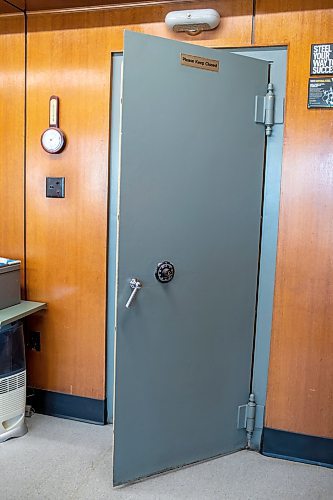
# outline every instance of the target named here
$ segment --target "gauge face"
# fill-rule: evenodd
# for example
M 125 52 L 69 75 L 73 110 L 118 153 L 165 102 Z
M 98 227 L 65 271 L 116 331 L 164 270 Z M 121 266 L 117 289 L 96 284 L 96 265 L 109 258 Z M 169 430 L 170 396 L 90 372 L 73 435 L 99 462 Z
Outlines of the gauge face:
M 41 141 L 42 146 L 45 151 L 52 154 L 58 153 L 62 150 L 65 145 L 65 138 L 63 134 L 60 129 L 54 127 L 50 127 L 42 134 Z

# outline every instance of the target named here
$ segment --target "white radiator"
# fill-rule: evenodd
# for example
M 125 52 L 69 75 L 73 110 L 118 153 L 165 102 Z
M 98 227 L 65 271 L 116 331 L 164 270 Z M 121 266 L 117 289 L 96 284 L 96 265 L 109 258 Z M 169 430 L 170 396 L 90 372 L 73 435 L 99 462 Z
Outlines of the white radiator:
M 24 421 L 25 419 L 26 391 L 26 370 L 0 379 L 0 442 L 6 441 L 7 439 L 25 434 L 26 428 Z

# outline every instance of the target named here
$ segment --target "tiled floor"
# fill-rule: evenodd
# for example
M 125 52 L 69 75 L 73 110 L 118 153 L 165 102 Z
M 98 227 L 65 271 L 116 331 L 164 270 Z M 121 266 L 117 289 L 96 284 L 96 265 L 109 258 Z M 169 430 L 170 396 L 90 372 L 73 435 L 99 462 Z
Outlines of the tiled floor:
M 0 445 L 0 500 L 43 499 L 87 499 L 92 500 L 107 499 L 116 500 L 187 499 L 191 500 L 240 499 L 284 500 L 305 499 L 314 500 L 318 499 L 333 500 L 333 470 L 325 468 L 268 458 L 253 452 L 245 451 L 165 474 L 129 486 L 112 489 L 112 426 L 98 426 L 38 415 L 32 418 L 28 420 L 29 433 L 22 438 L 12 440 Z

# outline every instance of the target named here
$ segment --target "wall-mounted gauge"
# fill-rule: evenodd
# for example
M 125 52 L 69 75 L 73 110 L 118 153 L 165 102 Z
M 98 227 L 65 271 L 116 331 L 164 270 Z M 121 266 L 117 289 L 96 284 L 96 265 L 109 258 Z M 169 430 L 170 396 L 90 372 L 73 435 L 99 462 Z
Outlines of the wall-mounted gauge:
M 51 96 L 49 106 L 49 127 L 43 133 L 41 137 L 41 144 L 43 148 L 47 153 L 54 154 L 60 153 L 64 148 L 66 144 L 66 139 L 64 134 L 59 127 L 59 98 L 56 96 Z

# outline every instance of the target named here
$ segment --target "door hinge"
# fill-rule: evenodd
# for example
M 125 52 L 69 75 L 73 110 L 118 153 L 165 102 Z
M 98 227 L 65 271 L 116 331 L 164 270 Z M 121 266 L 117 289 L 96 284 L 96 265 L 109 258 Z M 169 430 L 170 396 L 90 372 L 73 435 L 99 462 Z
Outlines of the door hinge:
M 252 393 L 250 393 L 248 403 L 243 405 L 238 406 L 237 427 L 239 429 L 245 429 L 247 437 L 247 448 L 251 448 L 251 439 L 253 435 L 254 430 L 263 428 L 264 405 L 257 405 L 255 399 L 255 395 Z
M 272 134 L 273 126 L 276 124 L 280 124 L 284 122 L 284 98 L 280 98 L 275 96 L 274 91 L 274 85 L 270 82 L 267 87 L 267 92 L 265 96 L 256 96 L 255 101 L 255 122 L 264 124 L 266 131 L 266 136 L 271 136 Z

